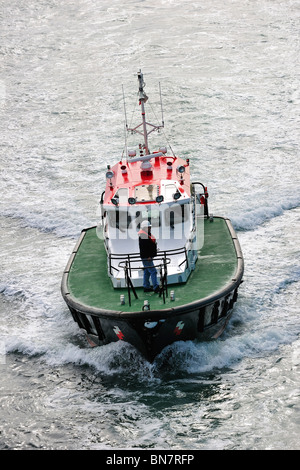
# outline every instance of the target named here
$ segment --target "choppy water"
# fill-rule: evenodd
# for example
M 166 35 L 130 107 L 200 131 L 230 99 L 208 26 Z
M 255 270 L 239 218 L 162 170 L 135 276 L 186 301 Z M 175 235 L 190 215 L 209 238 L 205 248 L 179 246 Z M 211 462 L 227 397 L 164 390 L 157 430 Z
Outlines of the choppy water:
M 300 3 L 295 0 L 252 1 L 114 0 L 1 0 L 0 5 L 0 116 L 1 188 L 0 355 L 1 449 L 299 449 L 300 415 L 299 411 L 300 325 L 300 255 L 299 62 Z M 89 350 L 84 337 L 74 323 L 60 295 L 61 275 L 81 229 L 96 224 L 106 165 L 120 158 L 124 146 L 123 83 L 130 116 L 137 85 L 136 73 L 141 67 L 154 110 L 158 100 L 158 81 L 162 86 L 166 136 L 177 154 L 189 156 L 196 180 L 208 184 L 211 213 L 230 217 L 238 233 L 245 259 L 245 277 L 229 328 L 215 343 L 176 343 L 150 365 L 123 342 Z M 163 133 L 153 140 L 167 144 Z

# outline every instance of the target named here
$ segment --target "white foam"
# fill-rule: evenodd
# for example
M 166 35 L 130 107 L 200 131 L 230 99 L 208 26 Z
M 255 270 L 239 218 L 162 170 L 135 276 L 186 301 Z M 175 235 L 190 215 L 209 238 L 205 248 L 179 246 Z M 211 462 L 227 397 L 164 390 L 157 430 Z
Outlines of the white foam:
M 296 195 L 290 195 L 286 196 L 280 201 L 276 200 L 273 202 L 266 203 L 266 199 L 261 200 L 256 196 L 252 196 L 252 203 L 245 206 L 247 207 L 241 207 L 239 211 L 229 214 L 229 216 L 236 230 L 251 230 L 255 229 L 266 222 L 272 219 L 282 215 L 285 211 L 289 211 L 300 206 L 300 197 L 297 193 Z
M 263 331 L 251 332 L 247 332 L 240 336 L 237 335 L 211 342 L 177 342 L 170 346 L 163 354 L 171 353 L 169 360 L 170 364 L 179 374 L 185 371 L 189 374 L 204 373 L 211 371 L 229 368 L 237 366 L 240 361 L 245 358 L 250 358 L 261 357 L 276 351 L 280 345 L 289 343 L 293 341 L 297 338 L 297 334 L 285 331 L 284 333 L 280 327 L 271 327 Z
M 56 234 L 59 237 L 78 237 L 82 229 L 96 224 L 96 216 L 94 220 L 88 220 L 84 215 L 75 213 L 70 216 L 70 212 L 67 208 L 59 210 L 50 214 L 46 208 L 41 211 L 36 211 L 28 210 L 24 207 L 12 207 L 1 212 L 1 217 L 9 217 L 20 221 L 22 227 L 34 228 L 42 232 L 47 232 Z

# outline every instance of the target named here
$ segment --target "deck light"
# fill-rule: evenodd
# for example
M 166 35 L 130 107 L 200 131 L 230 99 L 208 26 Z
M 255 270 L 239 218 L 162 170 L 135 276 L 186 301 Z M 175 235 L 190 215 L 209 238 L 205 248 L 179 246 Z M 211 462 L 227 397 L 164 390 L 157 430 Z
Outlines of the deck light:
M 162 195 L 158 195 L 156 198 L 156 202 L 159 203 L 160 203 L 164 200 L 164 196 Z
M 181 193 L 177 190 L 173 195 L 173 199 L 176 200 L 177 200 L 181 197 Z
M 149 329 L 155 328 L 157 326 L 158 322 L 154 321 L 154 322 L 147 321 L 144 323 L 144 327 L 148 328 Z
M 148 300 L 144 300 L 144 305 L 142 306 L 142 310 L 145 311 L 150 310 L 150 305 Z
M 111 180 L 113 178 L 114 174 L 115 173 L 111 170 L 108 170 L 106 173 L 106 178 Z
M 108 171 L 106 173 L 106 177 L 109 181 L 110 189 L 113 189 L 112 179 L 114 176 L 114 172 L 111 170 L 109 164 L 108 166 Z
M 181 166 L 178 166 L 176 171 L 180 174 L 182 175 L 185 171 L 185 167 L 183 165 L 179 165 Z
M 130 205 L 134 205 L 136 202 L 136 198 L 132 197 L 130 197 L 128 198 L 128 202 Z
M 176 168 L 176 170 L 177 176 L 181 178 L 180 179 L 181 183 L 183 183 L 183 175 L 185 172 L 185 166 L 181 165 Z
M 119 202 L 118 198 L 114 197 L 116 198 L 111 198 L 111 202 L 115 205 L 117 206 Z

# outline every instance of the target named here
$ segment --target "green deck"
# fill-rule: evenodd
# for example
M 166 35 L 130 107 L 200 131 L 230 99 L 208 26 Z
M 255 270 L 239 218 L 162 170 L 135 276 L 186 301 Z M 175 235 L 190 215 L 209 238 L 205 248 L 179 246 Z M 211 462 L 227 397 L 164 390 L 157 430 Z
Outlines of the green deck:
M 107 274 L 107 264 L 106 253 L 103 242 L 97 237 L 95 228 L 88 229 L 80 245 L 71 265 L 67 282 L 68 290 L 71 296 L 75 301 L 90 307 L 127 312 L 140 311 L 144 300 L 148 299 L 152 310 L 177 307 L 212 295 L 230 283 L 236 272 L 238 263 L 235 245 L 225 219 L 215 217 L 213 223 L 206 219 L 204 229 L 204 244 L 194 270 L 185 284 L 169 286 L 169 290 L 175 290 L 175 302 L 166 297 L 166 303 L 158 294 L 150 293 L 144 293 L 142 288 L 136 288 L 138 299 L 131 295 L 131 307 L 128 303 L 127 289 L 114 289 L 111 281 Z M 120 304 L 120 296 L 123 292 L 126 300 L 125 306 Z

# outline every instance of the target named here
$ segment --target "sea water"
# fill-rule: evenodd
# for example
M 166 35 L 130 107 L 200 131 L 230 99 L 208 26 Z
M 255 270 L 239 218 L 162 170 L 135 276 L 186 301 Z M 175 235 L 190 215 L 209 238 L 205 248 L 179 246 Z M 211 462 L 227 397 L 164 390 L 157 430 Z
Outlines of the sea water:
M 299 449 L 300 282 L 299 243 L 300 236 L 299 91 L 299 45 L 300 5 L 296 0 L 211 1 L 169 0 L 2 0 L 0 8 L 0 116 L 1 187 L 0 354 L 0 449 Z M 90 348 L 82 331 L 75 324 L 60 294 L 61 275 L 82 229 L 99 223 L 99 199 L 104 188 L 106 165 L 119 160 L 125 147 L 123 85 L 128 123 L 139 124 L 135 107 L 138 69 L 143 70 L 149 102 L 149 121 L 161 122 L 159 88 L 161 84 L 165 129 L 149 143 L 171 146 L 176 154 L 189 159 L 194 179 L 208 186 L 210 213 L 229 217 L 237 232 L 245 259 L 245 274 L 234 313 L 225 333 L 215 342 L 179 342 L 165 349 L 150 366 L 129 344 L 120 341 L 100 348 Z M 130 135 L 126 145 L 135 143 Z

